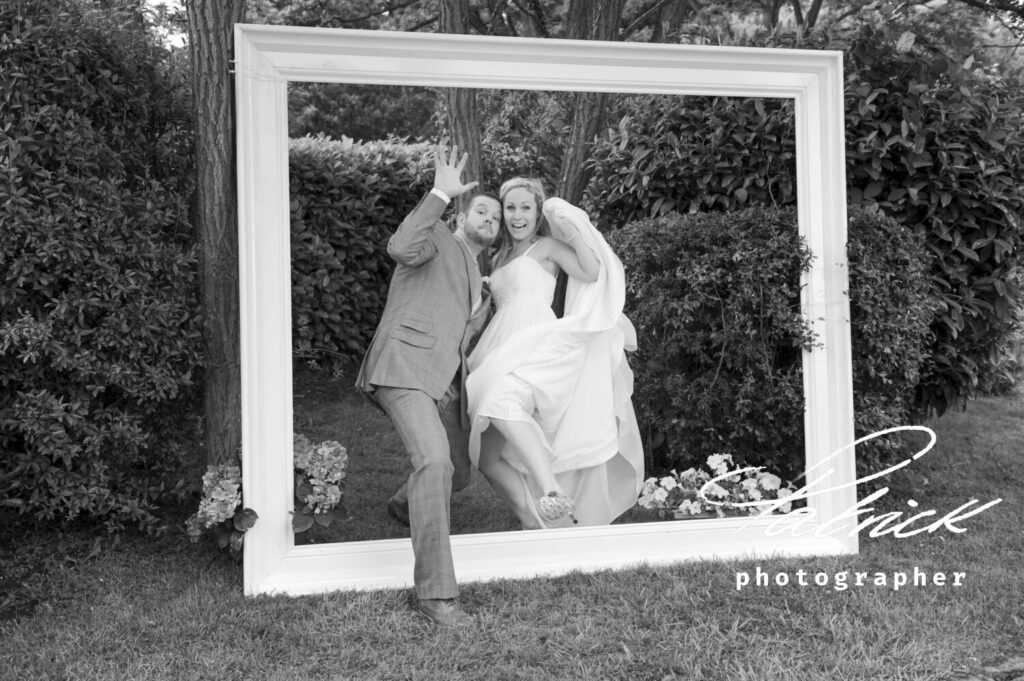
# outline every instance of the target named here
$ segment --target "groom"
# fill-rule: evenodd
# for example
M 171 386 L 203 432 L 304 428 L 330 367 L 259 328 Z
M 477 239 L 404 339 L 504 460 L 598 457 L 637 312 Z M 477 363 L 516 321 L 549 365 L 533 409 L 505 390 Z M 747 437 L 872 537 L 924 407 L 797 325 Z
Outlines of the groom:
M 481 279 L 476 256 L 498 236 L 501 213 L 500 201 L 494 195 L 473 191 L 479 182 L 462 183 L 461 176 L 468 157 L 465 153 L 457 163 L 457 147 L 453 146 L 447 160 L 443 145 L 434 151 L 435 173 L 433 188 L 404 220 L 386 245 L 389 255 L 397 262 L 383 315 L 357 377 L 357 387 L 367 391 L 387 412 L 409 455 L 413 469 L 405 485 L 389 500 L 387 510 L 393 517 L 410 525 L 415 560 L 414 579 L 418 610 L 440 626 L 465 625 L 473 619 L 460 608 L 449 535 L 451 491 L 468 485 L 470 470 L 467 440 L 468 423 L 463 400 L 466 349 L 487 320 L 487 306 L 481 298 Z M 440 218 L 452 198 L 466 195 L 453 232 Z

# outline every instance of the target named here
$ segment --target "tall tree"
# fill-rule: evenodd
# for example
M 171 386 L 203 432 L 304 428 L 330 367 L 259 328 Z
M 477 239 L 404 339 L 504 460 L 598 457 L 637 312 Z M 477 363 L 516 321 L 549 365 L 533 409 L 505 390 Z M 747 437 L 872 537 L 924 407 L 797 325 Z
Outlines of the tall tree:
M 601 92 L 581 92 L 576 95 L 570 132 L 564 153 L 556 195 L 572 203 L 579 203 L 589 178 L 585 165 L 592 140 L 597 136 L 603 121 L 607 95 Z M 570 0 L 566 18 L 568 39 L 615 41 L 619 36 L 619 25 L 625 0 Z M 564 271 L 559 271 L 553 305 L 556 315 L 563 316 L 567 277 Z
M 607 94 L 602 92 L 581 92 L 576 95 L 571 127 L 562 164 L 557 194 L 569 202 L 578 203 L 581 198 L 588 179 L 584 163 L 588 157 L 590 145 L 602 125 Z M 568 39 L 580 40 L 597 40 L 611 41 L 619 39 L 619 25 L 625 0 L 571 0 L 566 17 Z
M 186 0 L 193 71 L 195 132 L 196 186 L 193 207 L 193 220 L 200 240 L 202 256 L 201 282 L 204 319 L 205 364 L 204 376 L 205 398 L 205 439 L 207 460 L 210 464 L 233 462 L 237 459 L 241 440 L 241 414 L 237 226 L 237 198 L 235 180 L 235 142 L 233 81 L 231 73 L 234 24 L 243 21 L 246 0 Z
M 447 127 L 453 141 L 461 151 L 466 152 L 469 156 L 465 172 L 467 178 L 481 181 L 481 152 L 480 129 L 477 112 L 475 90 L 466 88 L 445 88 L 445 95 Z M 440 30 L 444 33 L 463 34 L 468 33 L 469 0 L 447 0 L 441 3 L 440 22 Z

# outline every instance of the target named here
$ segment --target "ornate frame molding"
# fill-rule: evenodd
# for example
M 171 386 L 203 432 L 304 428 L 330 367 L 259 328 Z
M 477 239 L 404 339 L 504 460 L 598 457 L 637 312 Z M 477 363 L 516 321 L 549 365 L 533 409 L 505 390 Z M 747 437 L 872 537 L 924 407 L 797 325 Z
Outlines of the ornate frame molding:
M 698 520 L 523 532 L 459 535 L 451 537 L 459 581 L 530 576 L 681 561 L 749 556 L 849 554 L 859 550 L 856 533 L 816 532 L 838 524 L 842 513 L 856 506 L 846 228 L 845 165 L 842 53 L 828 51 L 665 45 L 239 25 L 235 29 L 242 375 L 243 477 L 246 505 L 256 509 L 261 519 L 247 534 L 244 552 L 244 591 L 249 595 L 268 593 L 305 594 L 334 590 L 403 587 L 411 584 L 413 556 L 409 539 L 295 547 L 290 523 L 292 402 L 287 111 L 286 98 L 289 80 L 426 86 L 624 92 L 793 99 L 796 122 L 799 228 L 815 256 L 811 271 L 803 278 L 803 309 L 823 347 L 804 353 L 805 434 L 808 482 L 830 488 L 808 502 L 817 517 L 789 521 L 790 531 L 768 533 L 769 519 Z

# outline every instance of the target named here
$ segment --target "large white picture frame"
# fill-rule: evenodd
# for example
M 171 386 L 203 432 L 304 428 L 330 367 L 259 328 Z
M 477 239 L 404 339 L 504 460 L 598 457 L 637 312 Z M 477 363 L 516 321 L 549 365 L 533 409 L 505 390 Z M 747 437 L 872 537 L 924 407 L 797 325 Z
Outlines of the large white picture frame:
M 258 512 L 259 520 L 246 536 L 244 550 L 244 590 L 247 595 L 278 593 L 297 595 L 339 590 L 411 586 L 413 558 L 410 539 L 295 546 L 291 525 L 292 491 L 292 391 L 287 94 L 288 81 L 783 98 L 792 99 L 795 111 L 799 229 L 815 257 L 803 280 L 802 306 L 820 345 L 803 356 L 807 484 L 824 492 L 808 500 L 809 517 L 780 521 L 795 525 L 769 532 L 769 518 L 673 521 L 594 527 L 461 535 L 451 537 L 459 582 L 675 562 L 684 560 L 781 555 L 856 554 L 859 542 L 850 525 L 834 527 L 856 503 L 847 261 L 842 53 L 827 51 L 665 45 L 239 25 L 235 29 L 241 322 L 243 479 L 245 504 Z

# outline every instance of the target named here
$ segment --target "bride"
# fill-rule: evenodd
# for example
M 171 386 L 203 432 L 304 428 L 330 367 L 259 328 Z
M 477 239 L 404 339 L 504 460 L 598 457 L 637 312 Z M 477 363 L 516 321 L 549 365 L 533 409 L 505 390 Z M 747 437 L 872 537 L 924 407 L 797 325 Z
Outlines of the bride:
M 625 294 L 624 274 L 621 263 L 583 211 L 558 198 L 546 199 L 538 181 L 513 177 L 499 189 L 504 220 L 489 286 L 498 310 L 469 357 L 467 384 L 471 459 L 527 529 L 583 524 L 608 524 L 635 504 L 643 478 L 643 454 L 631 400 L 633 379 L 623 351 L 635 349 L 636 332 L 622 312 Z M 551 309 L 558 267 L 569 275 L 564 316 L 558 320 Z

